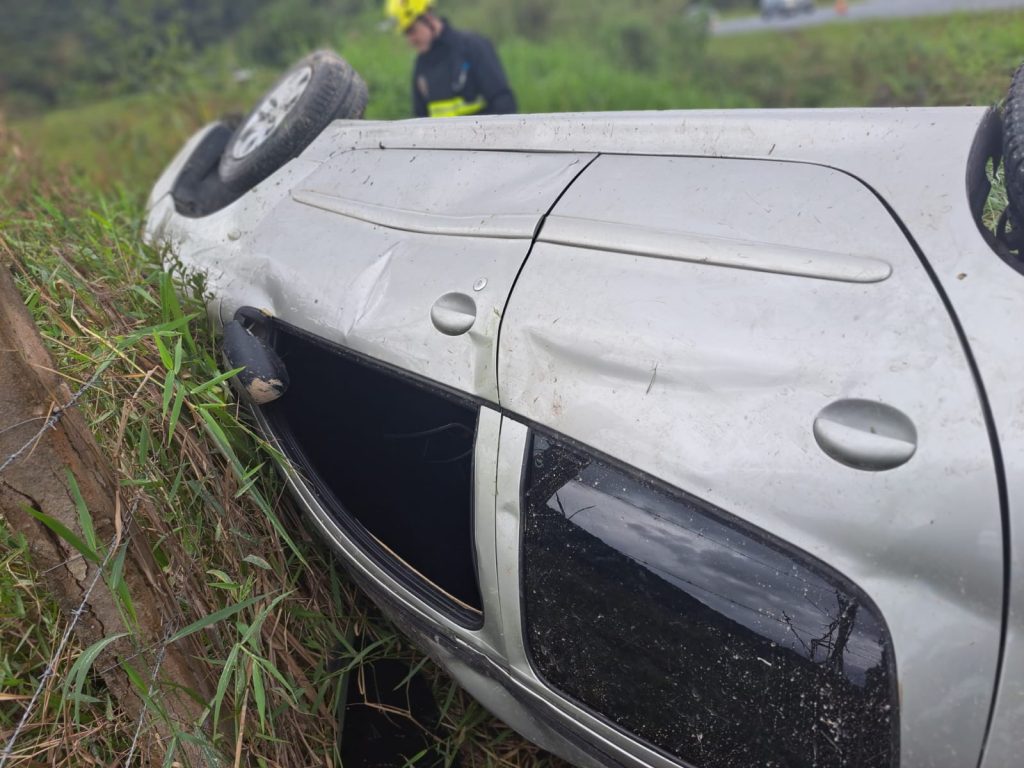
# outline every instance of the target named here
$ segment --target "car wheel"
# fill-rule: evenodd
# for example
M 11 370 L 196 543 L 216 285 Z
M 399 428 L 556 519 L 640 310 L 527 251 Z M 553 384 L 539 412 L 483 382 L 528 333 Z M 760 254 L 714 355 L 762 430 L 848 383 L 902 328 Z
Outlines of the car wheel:
M 1008 197 L 1010 216 L 1015 224 L 1024 224 L 1024 64 L 1015 72 L 1004 108 L 1004 148 L 1005 178 Z
M 362 117 L 368 100 L 366 83 L 345 60 L 331 51 L 318 51 L 301 60 L 281 77 L 240 124 L 228 142 L 219 164 L 219 176 L 225 185 L 235 191 L 247 190 L 267 177 L 311 143 L 329 123 L 336 119 L 357 119 Z

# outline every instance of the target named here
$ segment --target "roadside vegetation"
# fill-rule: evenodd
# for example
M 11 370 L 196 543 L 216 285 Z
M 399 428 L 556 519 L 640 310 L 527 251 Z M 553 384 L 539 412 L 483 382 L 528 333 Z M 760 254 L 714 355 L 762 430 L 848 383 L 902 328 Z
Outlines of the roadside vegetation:
M 1024 55 L 1018 32 L 1024 25 L 1024 12 L 1018 11 L 832 26 L 782 33 L 764 33 L 709 39 L 677 17 L 675 28 L 631 11 L 614 24 L 573 25 L 572 19 L 522 22 L 528 35 L 504 35 L 499 46 L 524 112 L 541 112 L 639 109 L 945 105 L 992 104 L 1002 98 L 1012 73 Z M 44 168 L 71 169 L 106 187 L 117 182 L 136 195 L 144 192 L 182 140 L 200 125 L 223 114 L 245 112 L 287 64 L 315 46 L 337 48 L 367 79 L 371 94 L 369 119 L 394 119 L 408 116 L 411 56 L 400 37 L 380 30 L 376 11 L 350 19 L 346 30 L 328 34 L 310 30 L 267 65 L 243 57 L 244 46 L 237 40 L 164 70 L 147 88 L 79 106 L 52 109 L 40 114 L 7 114 L 13 130 L 36 149 Z M 451 11 L 454 17 L 468 25 L 485 22 L 482 10 Z
M 339 677 L 367 658 L 403 658 L 427 671 L 444 715 L 444 753 L 468 766 L 557 766 L 491 718 L 401 638 L 337 568 L 330 553 L 301 527 L 276 474 L 269 469 L 271 450 L 252 434 L 220 374 L 213 331 L 196 293 L 202 285 L 184 286 L 139 239 L 149 185 L 192 130 L 224 113 L 245 111 L 286 64 L 317 45 L 337 48 L 368 78 L 373 119 L 406 117 L 411 57 L 400 37 L 379 31 L 377 0 L 191 2 L 106 0 L 89 6 L 68 1 L 20 5 L 0 38 L 0 145 L 0 262 L 12 268 L 25 300 L 72 391 L 104 370 L 79 403 L 124 487 L 146 494 L 152 516 L 137 520 L 168 584 L 180 598 L 181 619 L 165 639 L 187 630 L 217 674 L 202 726 L 228 721 L 231 733 L 205 726 L 177 732 L 175 743 L 158 742 L 153 724 L 161 718 L 158 690 L 147 697 L 148 717 L 135 720 L 119 709 L 95 665 L 101 649 L 84 647 L 74 638 L 56 654 L 69 612 L 46 592 L 25 541 L 0 519 L 0 751 L 49 665 L 56 670 L 15 745 L 11 765 L 116 765 L 172 765 L 181 745 L 223 754 L 227 764 L 267 766 L 340 765 L 334 749 Z M 1020 36 L 1024 13 L 1014 12 L 862 24 L 714 39 L 670 0 L 524 0 L 517 2 L 451 0 L 443 6 L 458 23 L 494 34 L 525 111 L 746 107 L 888 106 L 995 103 L 1024 54 Z M 119 585 L 112 557 L 103 588 L 111 589 L 128 615 L 132 598 Z M 43 42 L 17 39 L 18 30 L 47 24 Z M 104 544 L 79 538 L 76 543 L 101 557 Z M 173 10 L 203 6 L 201 21 Z
M 153 739 L 163 718 L 159 693 L 176 681 L 137 682 L 148 706 L 145 718 L 129 719 L 102 683 L 98 646 L 82 647 L 75 639 L 56 653 L 69 614 L 45 590 L 24 538 L 0 522 L 0 752 L 50 665 L 55 671 L 14 745 L 9 765 L 121 766 L 130 754 L 136 766 L 170 765 L 185 755 L 223 755 L 225 764 L 268 766 L 340 765 L 334 750 L 339 677 L 369 658 L 402 658 L 417 666 L 426 663 L 350 583 L 326 549 L 302 528 L 277 475 L 267 467 L 273 451 L 252 434 L 220 374 L 211 327 L 201 303 L 187 295 L 201 293 L 201 284 L 185 285 L 162 269 L 160 256 L 138 240 L 143 215 L 141 190 L 115 185 L 103 192 L 81 178 L 41 177 L 34 153 L 7 136 L 0 143 L 5 162 L 0 188 L 0 261 L 11 269 L 62 376 L 74 392 L 100 373 L 78 402 L 127 493 L 147 499 L 135 508 L 135 525 L 144 539 L 127 545 L 148 547 L 178 602 L 179 613 L 158 647 L 137 647 L 134 653 L 157 657 L 163 645 L 197 639 L 215 693 L 195 728 L 174 730 L 171 744 Z M 449 682 L 428 669 L 444 717 L 445 755 L 461 754 L 464 765 L 543 765 L 547 762 Z M 90 510 L 82 508 L 82 532 L 65 540 L 74 558 L 105 559 L 107 543 L 90 536 Z M 118 574 L 119 552 L 114 552 L 97 589 L 110 589 L 126 617 L 137 611 Z M 132 656 L 118 660 L 131 670 Z

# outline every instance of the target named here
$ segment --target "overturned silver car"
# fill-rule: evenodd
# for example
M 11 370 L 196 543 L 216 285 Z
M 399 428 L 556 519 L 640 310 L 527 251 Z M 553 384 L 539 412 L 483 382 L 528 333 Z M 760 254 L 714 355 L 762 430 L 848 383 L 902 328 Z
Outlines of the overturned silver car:
M 355 120 L 366 100 L 351 72 L 304 139 L 273 147 L 293 111 L 309 110 L 319 65 L 307 60 L 308 74 L 283 78 L 273 111 L 263 104 L 241 125 L 212 124 L 190 140 L 153 189 L 146 233 L 189 268 L 205 273 L 232 365 L 240 364 L 257 422 L 289 460 L 282 470 L 310 519 L 382 608 L 488 708 L 527 738 L 581 766 L 1010 768 L 1024 763 L 1024 590 L 1024 273 L 1017 223 L 1024 196 L 1024 76 L 1004 111 L 977 108 L 572 114 L 377 122 Z M 982 214 L 1005 144 L 1011 204 L 996 235 L 982 225 Z

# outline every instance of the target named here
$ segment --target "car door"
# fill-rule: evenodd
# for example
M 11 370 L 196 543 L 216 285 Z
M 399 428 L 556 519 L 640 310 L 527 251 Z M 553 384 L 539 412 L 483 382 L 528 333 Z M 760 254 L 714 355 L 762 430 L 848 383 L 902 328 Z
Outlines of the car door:
M 1002 590 L 1000 507 L 991 444 L 971 367 L 949 314 L 915 249 L 879 199 L 854 177 L 822 166 L 754 160 L 602 156 L 571 187 L 546 219 L 503 319 L 499 356 L 502 422 L 498 490 L 499 579 L 508 654 L 517 677 L 558 713 L 619 757 L 653 765 L 949 766 L 975 763 L 983 742 L 999 651 Z
M 583 155 L 381 149 L 340 152 L 292 188 L 288 198 L 264 216 L 258 228 L 238 235 L 237 259 L 223 258 L 215 275 L 223 318 L 237 317 L 274 348 L 291 383 L 283 398 L 260 409 L 260 417 L 289 460 L 288 480 L 330 542 L 340 549 L 367 589 L 445 626 L 465 630 L 486 652 L 501 631 L 497 616 L 484 616 L 485 596 L 496 589 L 493 525 L 493 480 L 498 434 L 496 344 L 502 311 L 543 215 L 592 157 Z

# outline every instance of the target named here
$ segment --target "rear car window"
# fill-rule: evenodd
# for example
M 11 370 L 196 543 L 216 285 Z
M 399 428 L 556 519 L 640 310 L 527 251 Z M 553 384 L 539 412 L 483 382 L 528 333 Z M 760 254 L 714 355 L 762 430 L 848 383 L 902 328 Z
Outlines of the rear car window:
M 826 566 L 694 498 L 650 482 L 574 446 L 534 432 L 531 438 L 523 491 L 522 586 L 526 640 L 535 671 L 560 692 L 659 749 L 700 768 L 733 768 L 739 765 L 892 767 L 897 755 L 896 677 L 890 636 L 878 610 L 860 590 Z

